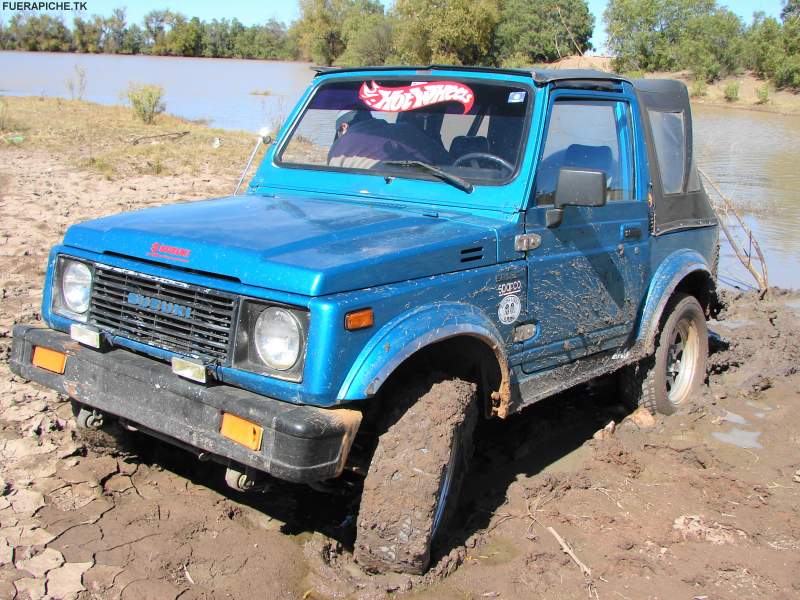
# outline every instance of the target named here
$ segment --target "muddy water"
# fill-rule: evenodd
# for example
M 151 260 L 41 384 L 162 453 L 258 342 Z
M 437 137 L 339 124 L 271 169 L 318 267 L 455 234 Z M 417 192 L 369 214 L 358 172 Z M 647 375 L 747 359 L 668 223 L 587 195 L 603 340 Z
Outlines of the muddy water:
M 718 182 L 724 193 L 731 197 L 755 236 L 760 242 L 767 259 L 770 284 L 783 287 L 800 288 L 800 271 L 797 267 L 800 256 L 800 163 L 800 117 L 771 114 L 754 111 L 700 106 L 694 108 L 695 147 L 699 166 Z M 741 282 L 752 285 L 752 281 L 740 266 L 727 245 L 723 243 L 722 250 L 721 275 L 729 283 Z
M 163 85 L 168 112 L 191 119 L 206 119 L 215 127 L 256 131 L 263 126 L 272 126 L 286 116 L 313 77 L 308 64 L 241 60 L 0 52 L 0 94 L 68 97 L 66 79 L 74 76 L 74 65 L 81 65 L 87 72 L 86 100 L 115 105 L 130 81 Z M 735 201 L 762 246 L 767 258 L 771 285 L 800 289 L 800 269 L 795 268 L 800 252 L 800 197 L 797 192 L 800 187 L 800 118 L 745 110 L 695 106 L 695 142 L 699 164 Z M 723 243 L 721 270 L 722 279 L 730 285 L 748 287 L 754 282 Z M 269 95 L 256 95 L 251 92 L 269 90 Z

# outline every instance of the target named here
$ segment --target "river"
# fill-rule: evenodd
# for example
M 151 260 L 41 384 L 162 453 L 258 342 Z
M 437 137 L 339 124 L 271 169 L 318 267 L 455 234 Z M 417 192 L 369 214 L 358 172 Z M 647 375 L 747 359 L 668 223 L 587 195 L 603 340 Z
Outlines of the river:
M 214 127 L 255 131 L 283 119 L 314 76 L 309 64 L 264 61 L 134 56 L 0 52 L 0 94 L 69 97 L 66 80 L 75 76 L 75 65 L 83 67 L 86 73 L 85 100 L 106 104 L 118 104 L 129 82 L 155 83 L 164 86 L 167 111 L 192 120 L 205 119 Z M 796 234 L 800 226 L 800 163 L 800 117 L 721 107 L 697 106 L 693 109 L 695 129 L 695 147 L 699 164 L 733 200 L 762 247 L 767 259 L 771 285 L 800 288 L 800 237 Z M 752 280 L 736 260 L 730 248 L 723 242 L 721 274 L 728 285 L 751 286 Z

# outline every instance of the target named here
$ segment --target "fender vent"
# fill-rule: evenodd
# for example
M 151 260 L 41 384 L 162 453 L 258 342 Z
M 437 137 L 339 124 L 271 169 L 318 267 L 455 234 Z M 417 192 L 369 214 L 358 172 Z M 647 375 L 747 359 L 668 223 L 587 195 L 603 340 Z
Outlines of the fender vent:
M 481 260 L 483 257 L 483 247 L 473 247 L 462 249 L 460 252 L 461 257 L 460 262 L 465 263 Z

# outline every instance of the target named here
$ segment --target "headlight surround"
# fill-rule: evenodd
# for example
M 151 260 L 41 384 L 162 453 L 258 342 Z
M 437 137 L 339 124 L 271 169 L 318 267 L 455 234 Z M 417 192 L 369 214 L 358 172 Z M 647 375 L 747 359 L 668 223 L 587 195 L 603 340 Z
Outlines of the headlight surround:
M 237 368 L 295 382 L 301 382 L 304 363 L 309 319 L 309 313 L 303 310 L 245 299 L 241 304 L 237 329 L 233 365 Z
M 302 334 L 301 327 L 296 317 L 292 313 L 285 309 L 277 307 L 271 307 L 261 312 L 256 321 L 253 332 L 254 343 L 258 356 L 267 366 L 280 371 L 286 371 L 297 363 L 302 345 Z
M 52 308 L 56 313 L 80 322 L 86 322 L 90 306 L 93 277 L 93 271 L 91 265 L 79 260 L 59 256 L 54 280 L 52 284 Z

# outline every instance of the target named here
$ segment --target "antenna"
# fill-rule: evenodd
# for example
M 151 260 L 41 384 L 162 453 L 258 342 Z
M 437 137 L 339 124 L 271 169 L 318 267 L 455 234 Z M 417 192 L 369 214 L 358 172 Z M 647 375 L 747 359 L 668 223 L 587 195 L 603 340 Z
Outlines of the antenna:
M 234 191 L 233 195 L 236 196 L 240 189 L 262 144 L 267 145 L 272 144 L 272 139 L 269 134 L 269 130 L 267 127 L 263 127 L 259 132 L 255 147 L 252 151 L 245 167 Z

